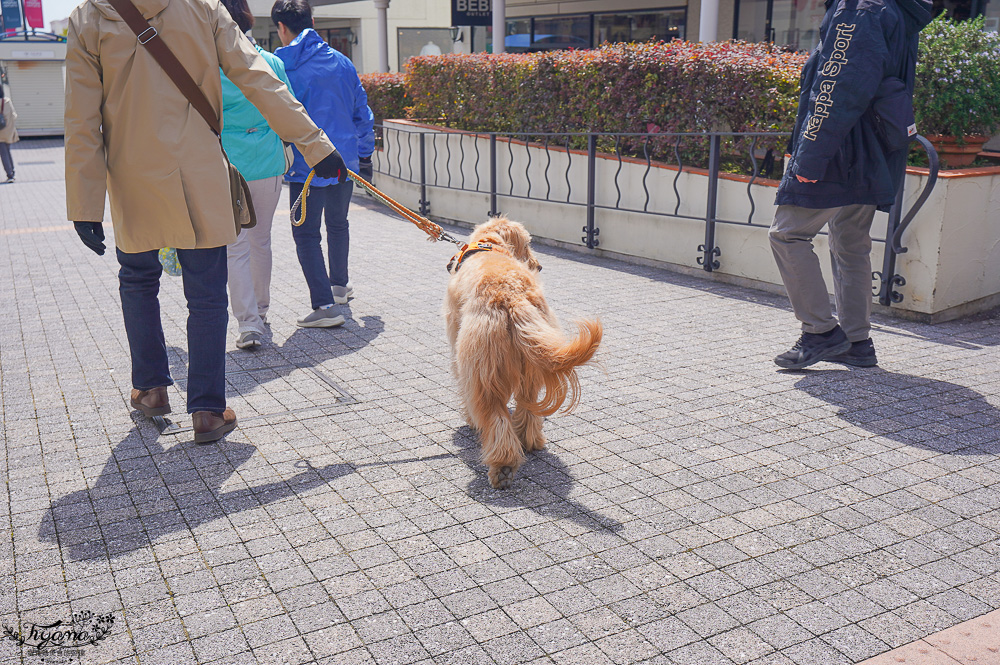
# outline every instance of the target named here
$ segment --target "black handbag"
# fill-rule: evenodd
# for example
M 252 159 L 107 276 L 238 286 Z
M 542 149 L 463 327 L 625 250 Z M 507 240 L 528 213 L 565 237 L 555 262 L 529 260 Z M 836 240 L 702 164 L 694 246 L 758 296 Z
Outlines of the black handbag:
M 5 99 L 3 96 L 2 86 L 0 86 L 0 129 L 4 129 L 7 125 L 7 121 L 4 112 Z
M 234 219 L 237 234 L 244 228 L 253 228 L 256 224 L 256 217 L 248 185 L 240 172 L 229 160 L 222 145 L 221 136 L 221 124 L 207 98 L 155 30 L 142 15 L 131 0 L 109 0 L 110 3 L 137 36 L 139 43 L 145 47 L 181 92 L 202 116 L 219 139 L 221 150 L 227 164 Z

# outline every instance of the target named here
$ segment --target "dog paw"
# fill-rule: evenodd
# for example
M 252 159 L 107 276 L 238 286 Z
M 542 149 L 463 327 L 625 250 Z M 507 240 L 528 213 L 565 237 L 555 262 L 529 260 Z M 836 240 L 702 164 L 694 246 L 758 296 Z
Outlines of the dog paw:
M 509 465 L 497 468 L 491 468 L 489 472 L 489 479 L 492 486 L 496 489 L 508 489 L 512 483 L 515 473 L 515 469 Z

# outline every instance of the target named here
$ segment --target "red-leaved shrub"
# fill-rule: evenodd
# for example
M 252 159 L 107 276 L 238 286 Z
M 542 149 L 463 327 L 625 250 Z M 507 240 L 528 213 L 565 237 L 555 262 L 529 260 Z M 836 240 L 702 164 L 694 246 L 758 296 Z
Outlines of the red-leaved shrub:
M 467 130 L 503 132 L 572 132 L 785 131 L 792 130 L 799 92 L 798 77 L 807 55 L 770 50 L 767 45 L 740 42 L 704 43 L 674 41 L 665 43 L 606 44 L 596 50 L 560 51 L 531 54 L 417 56 L 408 60 L 406 80 L 411 116 Z
M 367 94 L 369 106 L 373 112 L 376 124 L 386 119 L 406 118 L 406 108 L 411 105 L 405 86 L 405 75 L 397 73 L 373 73 L 360 75 L 361 83 Z

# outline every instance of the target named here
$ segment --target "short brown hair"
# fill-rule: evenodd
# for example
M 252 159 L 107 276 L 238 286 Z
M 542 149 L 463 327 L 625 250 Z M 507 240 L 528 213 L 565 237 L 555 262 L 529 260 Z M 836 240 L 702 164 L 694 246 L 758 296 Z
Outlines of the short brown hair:
M 246 0 L 221 0 L 222 4 L 226 7 L 233 19 L 244 33 L 249 31 L 253 28 L 255 20 Z

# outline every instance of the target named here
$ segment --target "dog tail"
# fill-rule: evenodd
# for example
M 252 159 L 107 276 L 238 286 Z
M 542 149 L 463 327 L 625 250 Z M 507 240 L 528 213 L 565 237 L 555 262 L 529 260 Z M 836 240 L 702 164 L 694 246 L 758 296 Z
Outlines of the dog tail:
M 599 320 L 581 320 L 576 322 L 578 334 L 568 342 L 561 331 L 550 323 L 535 307 L 523 309 L 527 320 L 518 321 L 515 315 L 515 336 L 526 361 L 524 381 L 530 385 L 541 386 L 544 391 L 536 401 L 522 405 L 537 416 L 550 416 L 566 404 L 565 411 L 569 412 L 578 404 L 580 393 L 579 381 L 575 368 L 591 360 L 602 339 L 603 329 Z

